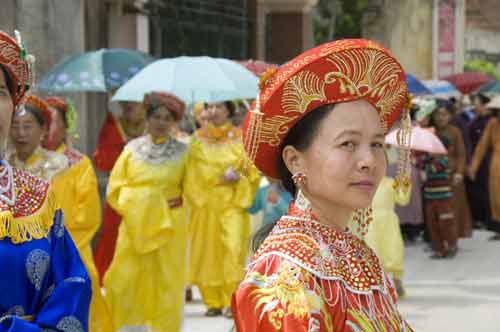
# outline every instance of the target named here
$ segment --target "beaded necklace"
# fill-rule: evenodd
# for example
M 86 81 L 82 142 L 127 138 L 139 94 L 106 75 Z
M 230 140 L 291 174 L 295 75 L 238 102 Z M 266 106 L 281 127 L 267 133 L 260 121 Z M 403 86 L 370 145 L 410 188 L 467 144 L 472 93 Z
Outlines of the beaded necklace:
M 13 171 L 12 167 L 4 160 L 0 160 L 0 200 L 1 200 L 11 206 L 15 205 L 16 195 L 15 184 L 14 180 Z

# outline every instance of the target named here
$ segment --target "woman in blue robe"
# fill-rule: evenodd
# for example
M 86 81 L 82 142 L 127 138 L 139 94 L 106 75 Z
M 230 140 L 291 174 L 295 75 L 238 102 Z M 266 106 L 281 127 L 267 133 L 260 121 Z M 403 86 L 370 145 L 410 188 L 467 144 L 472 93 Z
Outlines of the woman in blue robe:
M 30 332 L 39 331 L 84 332 L 88 330 L 88 311 L 91 295 L 91 287 L 89 278 L 75 246 L 63 225 L 63 215 L 58 207 L 48 183 L 38 178 L 11 167 L 3 158 L 5 142 L 9 129 L 13 112 L 22 103 L 23 97 L 30 85 L 30 56 L 27 56 L 19 37 L 15 40 L 0 30 L 0 263 L 0 332 Z

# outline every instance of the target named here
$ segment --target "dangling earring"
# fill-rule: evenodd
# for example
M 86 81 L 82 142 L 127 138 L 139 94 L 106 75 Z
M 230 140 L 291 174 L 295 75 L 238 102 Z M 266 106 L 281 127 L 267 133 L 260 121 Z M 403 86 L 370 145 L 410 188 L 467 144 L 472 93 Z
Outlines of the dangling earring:
M 305 185 L 307 180 L 307 176 L 302 172 L 296 172 L 292 177 L 293 183 L 294 181 L 295 186 L 299 188 L 301 186 Z
M 397 136 L 397 141 L 400 149 L 399 156 L 397 173 L 394 179 L 393 189 L 397 190 L 401 190 L 406 193 L 409 189 L 411 184 L 411 138 L 412 126 L 409 111 L 411 107 L 411 96 L 408 96 L 408 105 L 403 110 L 401 123 L 401 127 L 398 129 Z
M 311 204 L 309 200 L 305 197 L 302 191 L 301 187 L 305 186 L 305 185 L 307 181 L 307 176 L 302 172 L 296 172 L 292 177 L 292 179 L 297 189 L 297 193 L 294 205 L 297 208 L 304 212 L 309 219 L 311 215 Z
M 357 233 L 362 237 L 366 236 L 367 235 L 370 223 L 373 221 L 373 211 L 371 207 L 363 209 L 357 209 L 355 212 L 353 217 L 354 221 L 357 225 Z

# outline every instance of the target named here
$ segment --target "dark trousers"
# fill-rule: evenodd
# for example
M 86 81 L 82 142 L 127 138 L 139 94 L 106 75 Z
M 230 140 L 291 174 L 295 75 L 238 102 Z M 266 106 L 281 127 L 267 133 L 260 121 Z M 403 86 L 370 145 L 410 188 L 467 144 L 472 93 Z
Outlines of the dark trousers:
M 456 220 L 453 207 L 452 198 L 448 199 L 431 200 L 427 199 L 425 203 L 425 211 L 427 227 L 429 231 L 433 248 L 436 253 L 444 253 L 446 248 L 445 241 L 447 244 L 447 248 L 455 248 L 457 244 L 457 229 Z

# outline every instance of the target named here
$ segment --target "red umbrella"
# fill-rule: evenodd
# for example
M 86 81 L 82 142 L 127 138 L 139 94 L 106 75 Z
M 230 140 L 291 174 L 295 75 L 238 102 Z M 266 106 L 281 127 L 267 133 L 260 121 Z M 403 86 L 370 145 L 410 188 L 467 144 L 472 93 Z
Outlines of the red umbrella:
M 478 88 L 482 85 L 493 81 L 493 78 L 483 73 L 478 72 L 474 72 L 465 72 L 447 76 L 442 78 L 445 80 L 455 85 L 457 89 L 461 92 L 465 94 L 472 92 Z
M 264 61 L 249 59 L 251 60 L 235 61 L 245 67 L 257 76 L 260 77 L 260 75 L 270 68 L 278 68 L 278 65 L 264 62 Z

